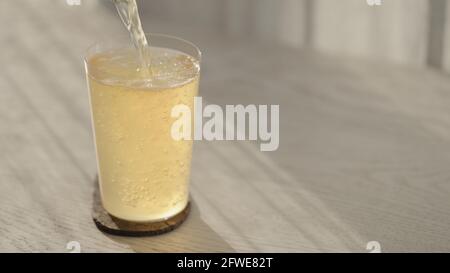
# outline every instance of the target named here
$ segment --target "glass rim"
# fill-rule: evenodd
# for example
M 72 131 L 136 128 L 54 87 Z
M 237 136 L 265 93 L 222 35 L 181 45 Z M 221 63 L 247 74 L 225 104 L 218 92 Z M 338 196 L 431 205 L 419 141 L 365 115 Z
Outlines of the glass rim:
M 202 55 L 202 53 L 200 49 L 193 43 L 183 38 L 172 35 L 165 34 L 161 33 L 145 33 L 146 38 L 147 37 L 157 37 L 164 38 L 180 42 L 191 47 L 195 51 L 197 56 L 190 56 L 194 58 L 199 62 L 197 63 L 201 63 Z M 108 43 L 111 40 L 105 39 L 101 39 L 89 45 L 85 51 L 84 54 L 83 58 L 84 62 L 88 63 L 89 56 L 89 52 L 97 46 Z M 114 37 L 129 37 L 129 34 L 125 35 L 126 34 L 122 35 L 118 35 Z M 149 46 L 152 47 L 151 38 L 150 41 Z M 117 44 L 119 45 L 122 43 L 118 42 Z M 131 41 L 129 41 L 131 44 L 133 46 Z M 172 48 L 167 48 L 170 49 L 174 49 Z M 125 44 L 124 42 L 121 44 Z M 157 45 L 154 47 L 158 47 Z M 190 55 L 192 54 L 187 54 Z

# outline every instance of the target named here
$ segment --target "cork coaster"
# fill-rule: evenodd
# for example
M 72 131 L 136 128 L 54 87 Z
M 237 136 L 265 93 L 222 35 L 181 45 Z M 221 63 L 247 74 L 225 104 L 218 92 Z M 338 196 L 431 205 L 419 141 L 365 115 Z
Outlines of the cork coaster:
M 99 230 L 106 233 L 114 235 L 138 237 L 158 235 L 174 230 L 184 222 L 190 211 L 190 202 L 184 210 L 172 217 L 164 221 L 159 222 L 145 223 L 130 222 L 125 220 L 119 219 L 107 213 L 107 212 L 102 205 L 98 187 L 98 183 L 96 183 L 93 202 L 92 213 L 93 220 Z

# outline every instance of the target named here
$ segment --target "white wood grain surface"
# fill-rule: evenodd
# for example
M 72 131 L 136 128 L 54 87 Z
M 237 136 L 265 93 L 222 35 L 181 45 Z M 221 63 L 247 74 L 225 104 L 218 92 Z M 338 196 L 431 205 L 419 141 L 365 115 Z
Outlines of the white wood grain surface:
M 272 153 L 260 153 L 256 142 L 199 142 L 195 143 L 191 193 L 194 204 L 192 215 L 179 229 L 161 236 L 145 238 L 127 238 L 105 235 L 96 229 L 90 216 L 96 171 L 82 58 L 85 47 L 101 37 L 123 34 L 124 30 L 115 14 L 102 6 L 88 5 L 73 7 L 52 0 L 32 1 L 0 1 L 0 24 L 4 26 L 0 38 L 2 64 L 0 71 L 0 251 L 65 252 L 68 241 L 79 241 L 83 252 L 225 251 L 364 252 L 368 241 L 380 241 L 383 251 L 450 251 L 450 245 L 450 113 L 450 78 L 436 71 L 321 55 L 314 52 L 267 46 L 249 41 L 229 39 L 196 29 L 145 19 L 145 27 L 150 32 L 163 32 L 184 37 L 198 44 L 204 52 L 201 94 L 211 104 L 280 104 L 280 149 Z

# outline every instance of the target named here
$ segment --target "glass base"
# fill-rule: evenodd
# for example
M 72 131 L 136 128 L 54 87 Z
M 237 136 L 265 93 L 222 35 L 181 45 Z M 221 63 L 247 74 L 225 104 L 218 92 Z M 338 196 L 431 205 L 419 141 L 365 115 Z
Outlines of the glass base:
M 185 208 L 177 214 L 167 219 L 156 222 L 133 222 L 120 219 L 111 215 L 104 209 L 102 205 L 98 187 L 98 183 L 96 183 L 96 189 L 94 193 L 92 213 L 93 220 L 99 230 L 113 235 L 139 237 L 162 234 L 173 230 L 182 224 L 186 219 L 190 211 L 190 202 L 188 202 Z

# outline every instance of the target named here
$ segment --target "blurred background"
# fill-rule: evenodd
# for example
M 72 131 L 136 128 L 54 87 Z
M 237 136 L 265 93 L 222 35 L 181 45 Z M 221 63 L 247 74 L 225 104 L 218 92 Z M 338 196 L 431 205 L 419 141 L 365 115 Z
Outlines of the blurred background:
M 343 1 L 323 0 L 282 0 L 278 1 L 268 0 L 194 0 L 188 1 L 166 0 L 140 1 L 145 15 L 158 20 L 207 29 L 220 35 L 227 35 L 240 38 L 244 37 L 256 39 L 262 42 L 278 43 L 297 48 L 308 47 L 331 53 L 365 57 L 414 65 L 429 65 L 450 72 L 450 5 L 447 0 L 384 0 L 380 6 L 369 6 L 365 0 L 347 0 Z
M 232 141 L 195 142 L 191 188 L 193 211 L 187 222 L 171 234 L 148 238 L 123 238 L 101 234 L 92 223 L 91 206 L 97 172 L 83 59 L 86 49 L 97 41 L 127 34 L 110 0 L 71 0 L 2 0 L 0 4 L 0 235 L 0 251 L 65 251 L 66 241 L 80 241 L 83 251 L 265 251 L 313 252 L 348 251 L 366 252 L 366 242 L 379 241 L 384 251 L 450 251 L 450 182 L 450 0 L 382 0 L 380 6 L 370 6 L 363 0 L 138 0 L 144 31 L 178 36 L 196 43 L 203 52 L 200 92 L 206 102 L 218 104 L 280 104 L 280 147 L 276 152 L 260 153 L 257 143 Z

